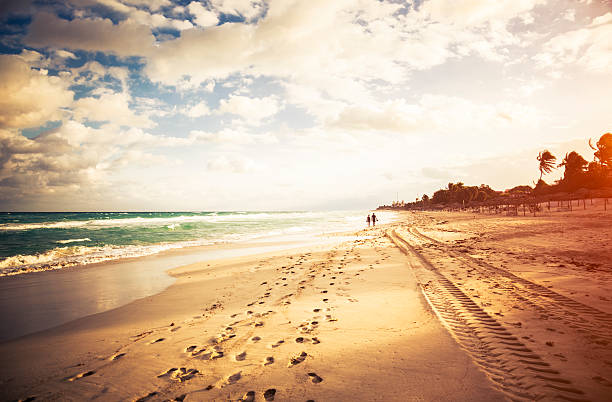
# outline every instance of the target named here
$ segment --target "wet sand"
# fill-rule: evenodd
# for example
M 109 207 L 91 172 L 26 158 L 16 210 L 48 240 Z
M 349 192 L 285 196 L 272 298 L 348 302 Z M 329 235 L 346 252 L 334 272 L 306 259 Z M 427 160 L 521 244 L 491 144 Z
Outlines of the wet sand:
M 248 242 L 219 244 L 166 251 L 152 256 L 125 259 L 63 269 L 0 277 L 0 322 L 11 324 L 0 327 L 0 342 L 57 326 L 73 320 L 119 307 L 135 300 L 161 292 L 175 281 L 166 271 L 169 269 L 205 260 L 232 257 L 293 248 L 301 244 L 336 243 L 340 241 L 334 236 L 315 236 L 299 238 L 295 236 L 291 238 L 271 238 Z

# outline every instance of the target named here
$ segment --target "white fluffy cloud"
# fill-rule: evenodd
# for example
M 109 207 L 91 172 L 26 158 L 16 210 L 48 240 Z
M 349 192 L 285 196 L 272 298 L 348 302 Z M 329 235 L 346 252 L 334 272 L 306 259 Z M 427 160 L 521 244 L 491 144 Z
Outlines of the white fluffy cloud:
M 139 129 L 121 129 L 116 126 L 108 125 L 95 129 L 74 121 L 68 121 L 58 128 L 42 134 L 34 139 L 29 139 L 15 132 L 0 129 L 0 175 L 0 186 L 11 189 L 11 198 L 20 197 L 43 197 L 50 194 L 61 195 L 72 194 L 79 190 L 94 191 L 100 186 L 111 183 L 113 174 L 128 163 L 132 166 L 147 166 L 167 159 L 149 152 L 157 148 L 189 145 L 190 141 L 181 138 L 151 135 Z
M 62 118 L 65 108 L 71 105 L 73 98 L 73 93 L 67 88 L 69 84 L 58 76 L 48 76 L 44 70 L 33 70 L 23 58 L 17 55 L 0 55 L 0 75 L 2 79 L 0 83 L 0 127 L 26 128 L 39 126 L 50 120 L 58 120 Z
M 544 51 L 535 56 L 540 65 L 557 69 L 563 66 L 577 64 L 588 70 L 605 73 L 606 72 L 612 72 L 612 42 L 608 39 L 612 37 L 612 12 L 608 14 L 595 18 L 591 26 L 584 28 L 563 33 L 556 36 L 547 41 L 543 47 Z
M 209 0 L 213 8 L 224 14 L 237 15 L 241 16 L 248 20 L 250 20 L 262 14 L 265 10 L 265 1 L 261 0 Z
M 218 113 L 225 114 L 230 114 L 239 116 L 245 120 L 248 124 L 257 124 L 266 119 L 274 115 L 279 111 L 281 107 L 277 98 L 274 96 L 259 98 L 254 98 L 238 95 L 230 95 L 229 98 L 221 100 Z
M 206 102 L 202 101 L 194 105 L 187 107 L 182 110 L 182 113 L 189 117 L 194 118 L 205 116 L 210 114 L 210 110 L 207 105 Z
M 130 107 L 131 97 L 125 93 L 114 93 L 107 91 L 99 91 L 100 93 L 95 96 L 82 98 L 75 102 L 73 111 L 74 117 L 77 121 L 83 121 L 110 122 L 118 125 L 149 128 L 154 126 L 154 123 L 145 115 L 135 113 Z
M 216 25 L 219 21 L 217 14 L 207 9 L 200 2 L 192 1 L 187 7 L 189 13 L 195 17 L 194 22 L 199 26 L 203 27 L 207 27 Z

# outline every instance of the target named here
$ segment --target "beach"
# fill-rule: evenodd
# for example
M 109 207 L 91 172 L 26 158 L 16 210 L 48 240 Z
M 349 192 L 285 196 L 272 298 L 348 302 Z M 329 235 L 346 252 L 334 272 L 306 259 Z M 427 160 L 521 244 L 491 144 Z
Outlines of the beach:
M 611 218 L 603 212 L 590 211 L 533 218 L 451 212 L 400 213 L 398 221 L 350 233 L 342 241 L 203 261 L 170 270 L 174 283 L 160 292 L 122 306 L 0 344 L 0 394 L 3 400 L 252 400 L 256 401 L 405 400 L 607 400 L 612 386 L 612 354 L 610 350 L 612 312 L 607 294 L 612 276 L 608 253 L 612 232 Z

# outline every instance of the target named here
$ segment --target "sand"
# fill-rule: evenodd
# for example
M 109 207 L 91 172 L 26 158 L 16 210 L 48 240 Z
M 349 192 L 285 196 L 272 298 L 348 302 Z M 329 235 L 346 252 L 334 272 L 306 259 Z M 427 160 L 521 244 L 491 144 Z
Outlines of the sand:
M 609 345 L 612 314 L 607 296 L 612 273 L 609 261 L 610 219 L 604 212 L 540 217 L 509 217 L 455 213 L 405 213 L 399 222 L 362 231 L 354 239 L 335 246 L 325 245 L 193 264 L 170 271 L 177 281 L 164 291 L 110 311 L 85 317 L 55 328 L 0 344 L 0 395 L 3 400 L 35 398 L 39 400 L 241 400 L 314 401 L 498 400 L 523 399 L 608 400 L 612 384 L 612 358 Z

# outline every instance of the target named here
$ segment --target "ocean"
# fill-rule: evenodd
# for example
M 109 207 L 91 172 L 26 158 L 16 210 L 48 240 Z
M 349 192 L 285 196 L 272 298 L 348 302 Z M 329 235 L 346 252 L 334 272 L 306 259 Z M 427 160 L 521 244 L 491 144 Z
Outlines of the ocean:
M 258 240 L 276 237 L 305 237 L 334 232 L 356 230 L 364 227 L 368 211 L 300 212 L 239 212 L 90 212 L 24 213 L 10 212 L 0 213 L 0 276 L 22 274 L 45 270 L 52 270 L 125 258 L 151 255 L 167 250 L 221 243 L 231 243 Z M 380 223 L 388 222 L 394 214 L 380 211 Z

